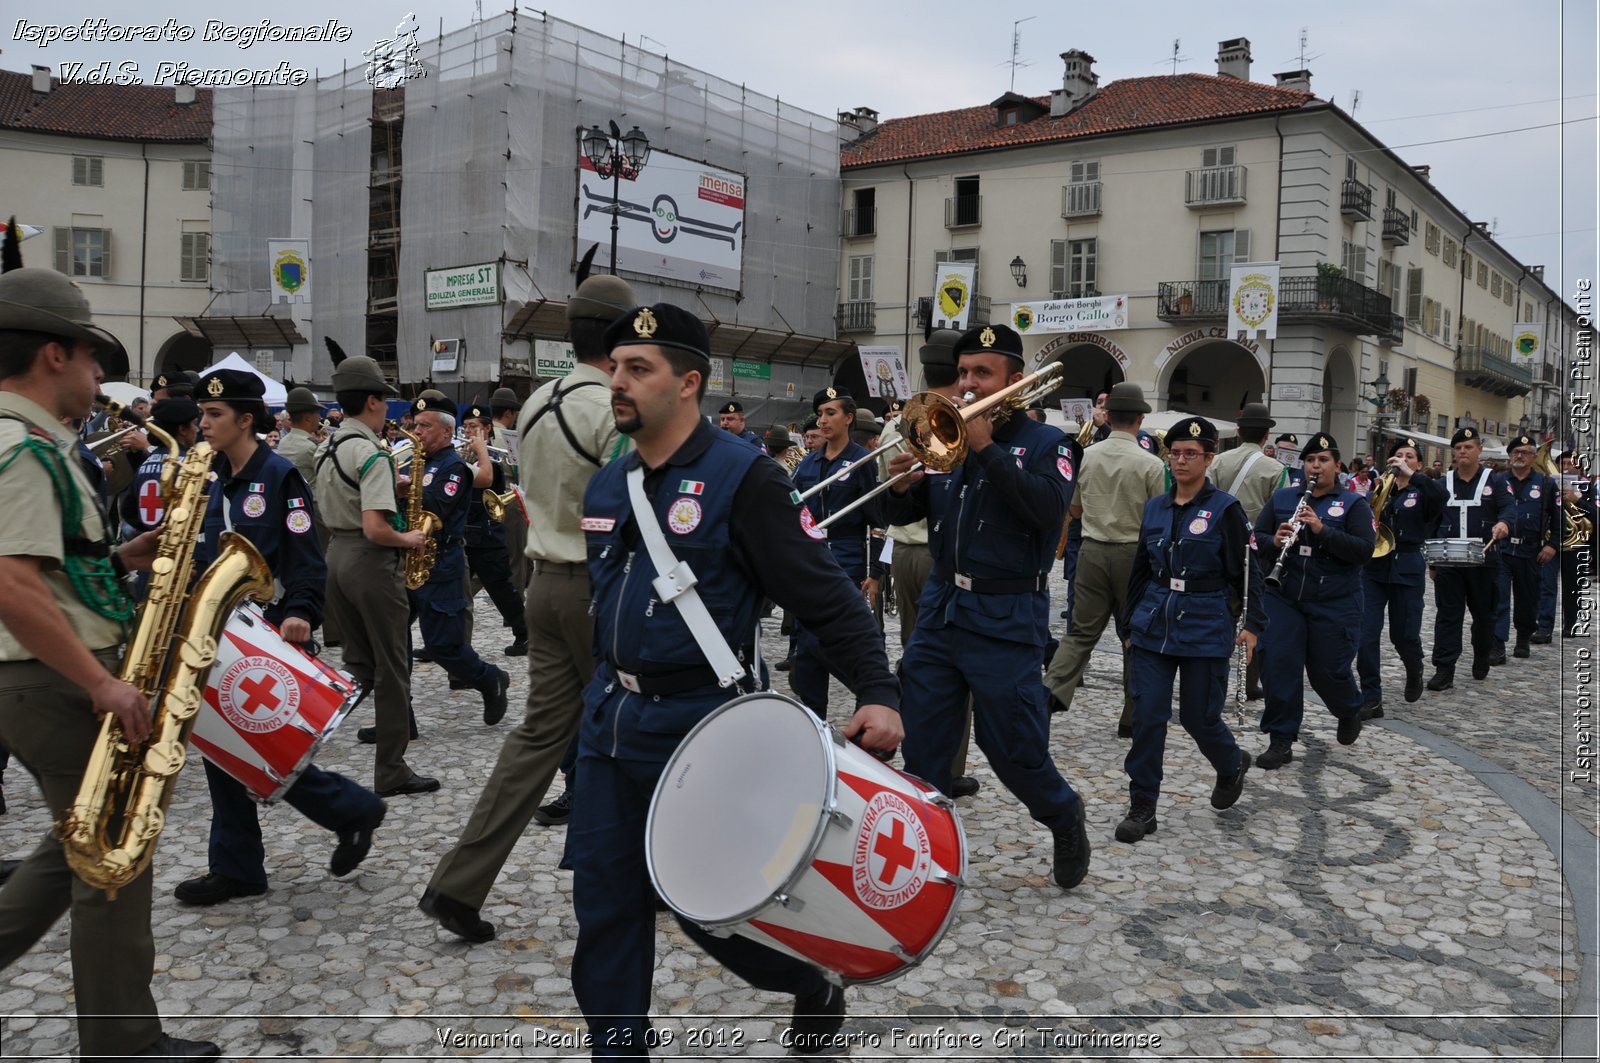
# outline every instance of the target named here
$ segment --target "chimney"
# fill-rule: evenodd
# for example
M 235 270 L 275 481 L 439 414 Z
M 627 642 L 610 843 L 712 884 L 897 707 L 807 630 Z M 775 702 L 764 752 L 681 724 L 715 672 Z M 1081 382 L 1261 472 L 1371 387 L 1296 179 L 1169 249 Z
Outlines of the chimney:
M 1219 42 L 1217 58 L 1217 71 L 1219 76 L 1231 77 L 1243 81 L 1248 81 L 1251 58 L 1249 39 L 1242 37 Z
M 181 82 L 175 86 L 175 103 L 182 106 L 191 105 L 196 102 L 197 94 L 196 87 L 191 83 Z
M 52 81 L 50 67 L 41 65 L 32 65 L 32 89 L 35 93 L 48 94 L 52 88 Z
M 1431 165 L 1427 164 L 1419 164 L 1411 167 L 1415 175 L 1424 181 L 1431 182 L 1430 173 L 1431 175 Z
M 878 124 L 878 112 L 870 108 L 862 106 L 852 111 L 838 111 L 838 120 L 840 127 L 840 139 L 847 143 L 861 138 L 874 131 Z
M 1530 273 L 1536 278 L 1542 281 L 1545 275 L 1545 265 L 1535 265 L 1529 267 Z
M 1077 109 L 1098 92 L 1098 75 L 1093 72 L 1094 57 L 1083 51 L 1074 49 L 1061 54 L 1060 58 L 1064 61 L 1063 88 L 1051 92 L 1051 117 L 1061 117 Z
M 1278 73 L 1274 75 L 1278 87 L 1306 92 L 1311 92 L 1311 71 L 1302 69 L 1294 71 Z

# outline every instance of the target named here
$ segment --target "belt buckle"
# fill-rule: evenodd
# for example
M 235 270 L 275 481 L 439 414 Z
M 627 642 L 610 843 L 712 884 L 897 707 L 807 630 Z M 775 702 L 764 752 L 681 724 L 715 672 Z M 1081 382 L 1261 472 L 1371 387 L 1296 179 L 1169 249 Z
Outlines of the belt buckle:
M 958 573 L 954 573 L 954 580 L 955 584 L 958 588 L 971 591 L 973 583 L 972 579 L 968 576 Z
M 624 688 L 632 692 L 637 693 L 641 693 L 641 688 L 638 677 L 634 675 L 618 669 L 616 671 L 619 681 Z
M 1185 579 L 1169 578 L 1169 590 L 1177 592 L 1183 592 L 1186 588 L 1186 583 Z

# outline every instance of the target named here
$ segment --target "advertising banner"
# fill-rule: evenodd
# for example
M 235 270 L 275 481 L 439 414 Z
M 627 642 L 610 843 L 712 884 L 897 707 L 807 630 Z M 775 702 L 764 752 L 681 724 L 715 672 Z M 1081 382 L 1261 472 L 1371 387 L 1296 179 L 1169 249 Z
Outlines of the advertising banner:
M 425 271 L 425 308 L 429 311 L 500 303 L 501 299 L 499 262 L 492 262 Z
M 1011 326 L 1020 334 L 1101 331 L 1128 328 L 1127 295 L 1110 295 L 1100 297 L 1018 303 L 1012 306 Z

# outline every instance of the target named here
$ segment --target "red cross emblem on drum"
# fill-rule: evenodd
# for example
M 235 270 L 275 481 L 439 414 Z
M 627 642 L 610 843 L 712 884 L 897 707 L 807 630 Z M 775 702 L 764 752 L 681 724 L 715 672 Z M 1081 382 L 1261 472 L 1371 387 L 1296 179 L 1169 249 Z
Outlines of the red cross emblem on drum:
M 275 659 L 263 656 L 246 656 L 236 661 L 225 670 L 218 684 L 218 708 L 225 718 L 241 731 L 256 734 L 277 730 L 297 714 L 300 700 L 300 688 L 298 680 L 290 669 Z
M 852 862 L 852 882 L 857 898 L 867 909 L 882 910 L 900 907 L 916 897 L 927 881 L 931 868 L 931 846 L 922 820 L 904 797 L 889 791 L 880 791 L 868 802 L 857 833 Z
M 148 527 L 153 527 L 160 523 L 164 512 L 162 504 L 161 485 L 157 479 L 148 480 L 141 486 L 138 497 L 138 508 L 141 520 Z

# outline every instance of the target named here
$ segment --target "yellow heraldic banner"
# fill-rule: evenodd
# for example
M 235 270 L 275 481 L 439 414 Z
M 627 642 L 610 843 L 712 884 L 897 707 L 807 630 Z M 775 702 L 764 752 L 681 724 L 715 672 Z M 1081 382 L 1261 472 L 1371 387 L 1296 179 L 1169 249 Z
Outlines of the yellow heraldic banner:
M 310 273 L 309 239 L 279 239 L 267 241 L 272 302 L 312 302 L 312 291 Z
M 932 303 L 933 327 L 964 330 L 968 327 L 968 317 L 975 280 L 976 263 L 943 262 L 936 265 Z
M 1228 336 L 1238 340 L 1275 339 L 1278 320 L 1279 282 L 1279 264 L 1275 262 L 1261 263 L 1238 263 L 1231 266 L 1228 302 Z
M 1542 327 L 1538 322 L 1528 321 L 1515 323 L 1512 335 L 1512 361 L 1517 364 L 1531 366 L 1537 361 L 1542 345 Z

